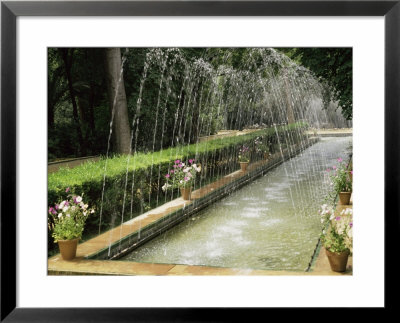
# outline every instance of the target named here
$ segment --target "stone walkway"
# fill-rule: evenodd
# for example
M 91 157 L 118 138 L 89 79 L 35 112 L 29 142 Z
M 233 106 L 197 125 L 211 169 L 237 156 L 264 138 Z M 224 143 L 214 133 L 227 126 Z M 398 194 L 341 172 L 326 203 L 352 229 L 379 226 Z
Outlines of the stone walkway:
M 351 136 L 353 132 L 352 129 L 353 128 L 339 128 L 335 129 L 323 129 L 309 130 L 305 132 L 309 135 L 315 135 L 323 137 L 332 137 Z

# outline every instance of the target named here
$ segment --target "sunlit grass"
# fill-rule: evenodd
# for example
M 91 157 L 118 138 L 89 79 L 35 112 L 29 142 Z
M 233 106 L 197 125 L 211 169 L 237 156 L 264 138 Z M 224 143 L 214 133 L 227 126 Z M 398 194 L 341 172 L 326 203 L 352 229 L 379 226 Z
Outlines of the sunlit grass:
M 171 164 L 177 159 L 185 160 L 191 158 L 207 153 L 212 153 L 218 150 L 241 145 L 259 136 L 271 135 L 275 135 L 276 130 L 273 128 L 267 128 L 244 135 L 220 138 L 204 142 L 182 146 L 168 148 L 160 151 L 145 153 L 138 152 L 130 156 L 126 155 L 120 155 L 111 157 L 107 159 L 103 156 L 99 161 L 88 161 L 74 168 L 62 168 L 58 171 L 48 175 L 48 190 L 56 190 L 71 186 L 80 186 L 82 183 L 103 181 L 105 175 L 109 177 L 119 176 L 124 173 L 129 172 L 149 169 L 153 164 L 153 168 L 163 165 Z M 277 127 L 277 132 L 292 130 L 304 126 L 304 124 L 298 123 L 287 126 L 281 126 Z

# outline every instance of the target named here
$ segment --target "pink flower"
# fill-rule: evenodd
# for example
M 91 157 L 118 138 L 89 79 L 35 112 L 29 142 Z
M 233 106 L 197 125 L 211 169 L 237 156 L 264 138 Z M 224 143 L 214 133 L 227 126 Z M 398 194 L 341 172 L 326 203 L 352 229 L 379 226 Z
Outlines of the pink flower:
M 326 172 L 330 172 L 330 168 L 329 167 L 326 171 Z
M 336 170 L 336 166 L 331 167 L 334 169 L 332 170 Z
M 353 171 L 350 171 L 351 174 L 353 174 Z
M 180 160 L 176 160 L 175 163 L 175 164 L 179 164 L 180 162 Z
M 70 187 L 68 187 L 65 192 L 69 192 L 70 191 Z
M 338 221 L 342 218 L 340 217 L 339 216 L 334 219 L 337 221 Z
M 193 159 L 189 159 L 189 163 L 191 164 L 196 160 Z
M 174 170 L 171 170 L 170 173 L 173 174 L 174 172 Z
M 179 167 L 177 165 L 173 165 L 174 169 L 175 168 Z
M 59 207 L 57 203 L 55 206 L 56 211 L 57 210 L 58 210 Z
M 187 181 L 189 180 L 189 177 L 184 177 L 184 180 Z
M 353 224 L 351 221 L 349 224 L 349 225 L 352 229 Z
M 166 178 L 170 178 L 170 174 L 166 174 L 165 176 Z
M 342 162 L 343 161 L 342 158 L 338 158 L 338 162 Z

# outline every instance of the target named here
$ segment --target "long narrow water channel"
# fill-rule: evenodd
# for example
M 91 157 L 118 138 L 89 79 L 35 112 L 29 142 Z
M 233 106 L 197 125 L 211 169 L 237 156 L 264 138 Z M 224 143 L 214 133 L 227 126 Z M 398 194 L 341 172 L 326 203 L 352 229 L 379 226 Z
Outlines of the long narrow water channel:
M 151 263 L 162 263 L 272 270 L 283 270 L 304 271 L 308 266 L 320 234 L 320 218 L 317 213 L 319 208 L 325 201 L 326 194 L 330 189 L 326 169 L 335 165 L 339 157 L 346 160 L 351 150 L 352 137 L 325 138 L 299 155 L 284 163 L 250 184 L 226 197 L 130 253 L 121 260 Z

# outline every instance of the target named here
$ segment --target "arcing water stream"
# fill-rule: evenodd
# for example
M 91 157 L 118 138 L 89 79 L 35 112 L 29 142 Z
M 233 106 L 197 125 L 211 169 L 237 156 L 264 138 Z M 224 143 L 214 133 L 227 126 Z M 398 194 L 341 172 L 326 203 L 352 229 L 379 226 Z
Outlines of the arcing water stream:
M 123 260 L 142 262 L 199 265 L 238 268 L 303 271 L 307 268 L 318 240 L 321 228 L 318 210 L 330 188 L 326 169 L 334 165 L 339 157 L 346 160 L 350 151 L 352 137 L 324 138 L 294 158 L 284 163 L 257 180 L 209 207 L 125 256 Z

